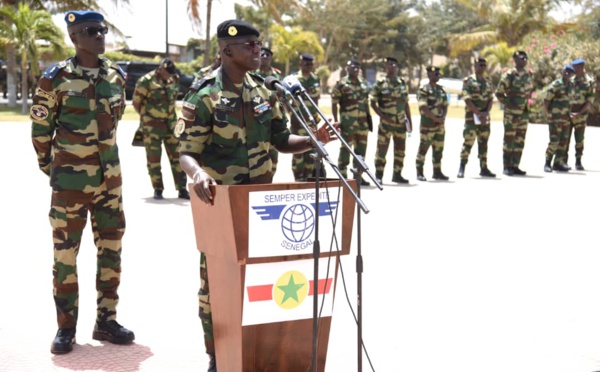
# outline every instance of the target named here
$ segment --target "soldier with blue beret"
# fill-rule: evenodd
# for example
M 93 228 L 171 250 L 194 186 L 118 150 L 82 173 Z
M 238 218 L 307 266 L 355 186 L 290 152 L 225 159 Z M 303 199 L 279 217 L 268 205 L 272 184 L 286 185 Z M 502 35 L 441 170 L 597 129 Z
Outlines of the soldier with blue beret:
M 575 156 L 576 160 L 575 165 L 576 169 L 581 171 L 585 170 L 581 160 L 584 148 L 584 144 L 585 130 L 590 109 L 595 99 L 595 79 L 586 73 L 585 68 L 585 61 L 582 57 L 572 61 L 571 65 L 575 71 L 575 75 L 572 77 L 573 83 L 573 91 L 571 95 L 570 120 L 570 125 L 568 131 L 567 144 L 564 162 L 568 164 L 568 150 L 570 146 L 570 141 L 572 132 L 575 139 Z
M 55 64 L 45 71 L 37 84 L 30 113 L 32 121 L 32 139 L 41 171 L 48 175 L 52 193 L 49 217 L 53 231 L 54 251 L 53 282 L 58 331 L 51 345 L 51 352 L 55 354 L 69 353 L 74 347 L 78 316 L 77 257 L 83 232 L 89 212 L 97 253 L 97 315 L 92 337 L 96 340 L 105 340 L 118 344 L 126 344 L 134 340 L 134 333 L 117 323 L 118 288 L 120 283 L 122 239 L 125 229 L 122 193 L 122 178 L 116 138 L 117 125 L 125 110 L 124 75 L 117 65 L 99 56 L 105 52 L 105 35 L 108 29 L 100 23 L 105 19 L 100 13 L 93 11 L 68 11 L 65 16 L 70 38 L 75 47 L 75 56 Z

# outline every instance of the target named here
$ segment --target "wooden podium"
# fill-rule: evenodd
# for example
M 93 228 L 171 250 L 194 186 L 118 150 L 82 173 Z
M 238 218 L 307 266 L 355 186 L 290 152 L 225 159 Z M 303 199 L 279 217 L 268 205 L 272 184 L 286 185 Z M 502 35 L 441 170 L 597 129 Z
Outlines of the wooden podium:
M 314 182 L 249 185 L 220 185 L 213 188 L 214 202 L 212 206 L 204 203 L 198 198 L 190 184 L 191 205 L 198 250 L 204 252 L 207 260 L 217 363 L 219 371 L 236 372 L 290 372 L 311 370 L 313 349 L 313 318 L 268 322 L 260 324 L 243 325 L 244 308 L 246 289 L 246 272 L 258 264 L 281 265 L 292 265 L 313 259 L 313 245 L 298 253 L 290 254 L 279 247 L 266 247 L 272 251 L 277 248 L 283 251 L 280 255 L 258 256 L 249 247 L 249 218 L 256 218 L 256 212 L 251 205 L 256 196 L 275 194 L 294 194 L 314 196 Z M 349 255 L 356 201 L 339 180 L 321 182 L 319 195 L 324 194 L 325 189 L 339 197 L 341 232 L 337 239 L 341 241 L 340 251 L 329 254 L 330 236 L 323 236 L 324 217 L 320 217 L 318 238 L 321 243 L 321 258 L 332 256 L 334 269 L 329 278 L 334 278 L 330 293 L 332 306 L 340 254 Z M 317 360 L 318 371 L 324 371 L 332 316 L 323 316 L 319 321 Z M 262 233 L 266 238 L 279 233 L 281 229 Z M 277 204 L 283 217 L 287 207 Z M 356 181 L 348 180 L 352 188 L 356 191 Z M 306 299 L 313 306 L 312 291 Z M 326 203 L 326 199 L 320 197 L 319 204 Z

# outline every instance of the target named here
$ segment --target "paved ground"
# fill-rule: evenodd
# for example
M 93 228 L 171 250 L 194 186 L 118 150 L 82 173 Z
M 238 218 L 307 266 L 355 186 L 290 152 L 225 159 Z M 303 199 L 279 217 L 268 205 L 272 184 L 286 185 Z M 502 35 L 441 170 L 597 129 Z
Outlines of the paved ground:
M 549 136 L 545 125 L 530 125 L 522 166 L 529 176 L 479 179 L 476 155 L 472 154 L 465 179 L 456 179 L 463 126 L 459 120 L 448 121 L 443 171 L 452 178 L 449 182 L 416 183 L 414 164 L 419 134 L 409 137 L 404 176 L 412 181 L 408 186 L 391 185 L 391 152 L 383 191 L 367 187 L 361 195 L 371 212 L 362 218 L 362 248 L 365 264 L 363 279 L 363 337 L 374 371 L 438 372 L 590 372 L 600 370 L 600 253 L 598 241 L 600 174 L 600 129 L 588 128 L 584 164 L 588 171 L 565 174 L 543 173 L 544 151 Z M 0 153 L 3 174 L 0 191 L 3 198 L 0 243 L 2 250 L 0 325 L 0 371 L 17 372 L 62 371 L 204 371 L 206 364 L 196 303 L 198 254 L 195 247 L 189 202 L 178 200 L 167 172 L 165 201 L 155 202 L 146 169 L 143 149 L 129 146 L 137 122 L 122 122 L 119 135 L 124 181 L 124 197 L 128 225 L 124 241 L 122 288 L 119 321 L 136 332 L 135 345 L 119 346 L 91 340 L 95 312 L 94 251 L 90 229 L 86 229 L 78 261 L 81 293 L 77 345 L 72 353 L 54 357 L 48 350 L 56 329 L 51 287 L 51 232 L 47 217 L 50 193 L 46 177 L 37 169 L 28 123 L 0 123 L 5 137 Z M 345 287 L 338 284 L 326 372 L 357 371 L 356 330 L 349 306 L 356 308 L 355 246 L 344 261 Z M 490 147 L 490 169 L 501 172 L 501 123 L 493 123 Z M 276 182 L 291 182 L 290 156 L 282 156 Z M 375 134 L 371 134 L 367 162 L 373 168 Z M 333 159 L 337 159 L 337 145 L 327 146 Z M 426 176 L 431 177 L 430 154 L 427 161 Z M 362 369 L 371 370 L 366 357 Z

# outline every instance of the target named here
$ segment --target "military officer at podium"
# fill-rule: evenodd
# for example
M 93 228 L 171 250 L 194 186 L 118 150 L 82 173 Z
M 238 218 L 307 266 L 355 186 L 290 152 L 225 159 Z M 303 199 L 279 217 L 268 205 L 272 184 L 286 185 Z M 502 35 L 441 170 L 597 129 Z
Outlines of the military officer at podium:
M 211 204 L 213 198 L 209 185 L 221 185 L 271 183 L 273 174 L 269 150 L 274 146 L 279 152 L 300 153 L 311 150 L 313 146 L 308 136 L 292 135 L 287 127 L 287 121 L 275 92 L 270 91 L 263 85 L 264 81 L 260 76 L 250 73 L 258 68 L 260 63 L 261 43 L 258 39 L 259 31 L 248 23 L 238 20 L 227 20 L 217 27 L 218 46 L 222 59 L 222 67 L 213 75 L 193 85 L 184 99 L 182 110 L 175 132 L 180 138 L 179 150 L 181 167 L 193 181 L 193 191 L 204 203 Z M 206 258 L 201 252 L 200 268 L 201 286 L 199 293 L 200 315 L 204 332 L 206 351 L 210 357 L 209 371 L 217 371 L 216 364 Z M 320 141 L 325 144 L 337 138 L 337 133 L 328 126 L 322 126 L 315 132 Z

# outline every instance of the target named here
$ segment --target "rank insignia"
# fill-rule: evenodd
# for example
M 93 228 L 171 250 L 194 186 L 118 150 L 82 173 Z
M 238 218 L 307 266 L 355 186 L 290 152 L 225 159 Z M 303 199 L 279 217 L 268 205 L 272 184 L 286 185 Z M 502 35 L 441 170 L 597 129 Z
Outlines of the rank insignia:
M 231 102 L 230 101 L 229 99 L 225 97 L 221 97 L 221 101 L 223 104 L 227 105 Z
M 254 107 L 254 111 L 256 114 L 260 114 L 270 109 L 270 105 L 268 101 L 265 101 L 259 104 Z
M 234 36 L 237 35 L 238 32 L 235 26 L 230 26 L 228 29 L 228 33 L 230 36 Z
M 35 120 L 42 120 L 48 117 L 48 109 L 45 107 L 41 105 L 33 105 L 30 110 L 30 116 Z
M 51 102 L 54 102 L 55 100 L 55 96 L 50 93 L 45 91 L 40 88 L 37 88 L 35 92 L 35 96 L 36 95 L 47 100 Z

